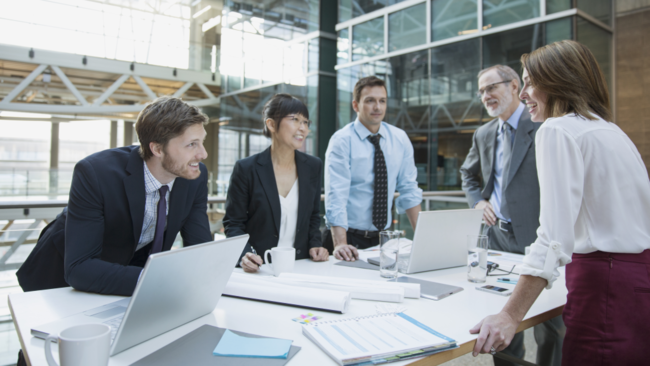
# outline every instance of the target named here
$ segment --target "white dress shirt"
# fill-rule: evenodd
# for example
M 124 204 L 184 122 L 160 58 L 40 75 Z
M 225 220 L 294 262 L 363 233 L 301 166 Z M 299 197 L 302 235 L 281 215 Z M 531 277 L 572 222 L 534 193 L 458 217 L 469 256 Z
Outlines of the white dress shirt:
M 144 167 L 145 199 L 145 210 L 141 235 L 138 242 L 136 250 L 140 249 L 154 240 L 157 218 L 157 208 L 160 198 L 159 190 L 163 185 L 155 178 L 148 168 L 146 162 L 143 162 Z M 169 198 L 175 179 L 167 184 L 169 188 L 166 194 L 166 215 L 169 211 Z
M 281 210 L 281 220 L 278 244 L 277 247 L 286 247 L 293 248 L 295 241 L 297 220 L 298 218 L 298 211 L 299 195 L 298 180 L 297 178 L 286 197 L 279 195 Z
M 558 266 L 569 264 L 573 253 L 589 253 L 597 251 L 617 253 L 639 253 L 650 248 L 650 181 L 642 158 L 630 138 L 615 124 L 602 120 L 588 120 L 572 113 L 561 117 L 547 119 L 536 135 L 536 157 L 540 188 L 540 226 L 537 231 L 538 238 L 531 246 L 530 254 L 525 257 L 521 274 L 537 276 L 548 279 L 548 289 L 559 275 Z

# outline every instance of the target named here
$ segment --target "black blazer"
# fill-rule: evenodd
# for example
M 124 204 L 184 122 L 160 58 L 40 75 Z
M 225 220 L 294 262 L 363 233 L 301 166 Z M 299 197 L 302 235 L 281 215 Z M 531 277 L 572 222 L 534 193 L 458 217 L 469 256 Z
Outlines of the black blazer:
M 91 155 L 76 164 L 73 175 L 68 206 L 42 233 L 35 248 L 17 273 L 20 285 L 26 291 L 71 286 L 78 290 L 98 293 L 131 296 L 134 290 L 148 253 L 144 253 L 143 258 L 134 258 L 144 219 L 145 203 L 144 164 L 137 145 L 107 150 Z M 201 176 L 193 181 L 177 177 L 170 194 L 167 224 L 162 250 L 169 250 L 180 230 L 185 246 L 212 241 L 207 214 L 207 168 L 200 163 Z M 137 253 L 146 251 L 146 247 Z
M 232 237 L 248 233 L 250 237 L 242 255 L 252 251 L 251 246 L 262 258 L 265 251 L 277 246 L 281 219 L 281 209 L 279 195 L 271 159 L 271 150 L 268 148 L 263 152 L 238 161 L 235 165 L 231 178 L 226 201 L 226 211 L 223 221 L 226 237 Z M 296 259 L 309 258 L 309 249 L 322 246 L 320 230 L 320 205 L 322 161 L 318 158 L 296 151 L 295 158 L 299 184 L 298 220 L 296 227 L 296 236 L 294 246 L 296 250 Z

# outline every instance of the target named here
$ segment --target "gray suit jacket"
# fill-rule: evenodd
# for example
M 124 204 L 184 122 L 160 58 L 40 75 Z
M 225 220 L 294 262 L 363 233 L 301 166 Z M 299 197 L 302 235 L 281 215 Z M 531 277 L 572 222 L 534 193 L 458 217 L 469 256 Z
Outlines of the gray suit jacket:
M 535 156 L 535 135 L 541 124 L 532 122 L 528 111 L 524 110 L 520 118 L 515 136 L 510 169 L 506 176 L 505 195 L 512 222 L 515 237 L 521 253 L 524 253 L 524 248 L 534 242 L 536 238 L 536 231 L 539 226 L 540 198 Z M 489 200 L 493 190 L 495 150 L 498 124 L 498 119 L 494 119 L 477 129 L 473 137 L 473 144 L 465 161 L 460 170 L 462 177 L 462 187 L 465 193 L 470 207 L 480 200 Z M 483 177 L 483 186 L 481 189 L 481 181 L 479 175 Z

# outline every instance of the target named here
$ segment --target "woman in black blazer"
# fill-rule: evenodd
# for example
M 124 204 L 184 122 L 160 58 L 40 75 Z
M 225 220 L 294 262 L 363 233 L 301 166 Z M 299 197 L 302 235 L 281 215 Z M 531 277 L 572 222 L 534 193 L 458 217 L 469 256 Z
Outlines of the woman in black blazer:
M 226 201 L 226 213 L 223 219 L 226 237 L 231 237 L 248 233 L 250 237 L 239 263 L 246 272 L 255 272 L 263 262 L 261 256 L 267 250 L 277 246 L 295 247 L 297 260 L 310 257 L 315 261 L 325 261 L 329 259 L 329 252 L 322 247 L 320 230 L 320 203 L 322 163 L 320 159 L 297 151 L 303 144 L 309 132 L 309 113 L 305 105 L 299 100 L 287 94 L 276 94 L 266 104 L 263 112 L 265 136 L 272 138 L 271 146 L 263 152 L 238 161 L 235 165 L 231 178 Z

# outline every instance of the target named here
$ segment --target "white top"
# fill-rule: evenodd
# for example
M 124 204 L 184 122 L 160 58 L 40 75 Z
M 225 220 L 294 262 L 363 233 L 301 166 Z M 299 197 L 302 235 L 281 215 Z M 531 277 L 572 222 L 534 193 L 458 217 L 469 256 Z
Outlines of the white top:
M 594 121 L 571 114 L 561 117 L 548 119 L 536 133 L 536 157 L 540 188 L 540 226 L 537 231 L 538 238 L 531 246 L 530 254 L 525 257 L 521 274 L 537 276 L 547 279 L 549 289 L 559 274 L 556 267 L 569 264 L 573 253 L 589 253 L 597 251 L 620 253 L 639 253 L 650 248 L 650 183 L 647 171 L 641 156 L 630 138 L 615 124 L 599 119 Z
M 293 248 L 295 240 L 298 211 L 298 197 L 299 199 L 298 190 L 299 192 L 298 184 L 298 180 L 297 178 L 290 191 L 287 195 L 287 197 L 279 196 L 281 208 L 281 221 L 279 235 L 279 239 L 277 247 L 289 247 Z

